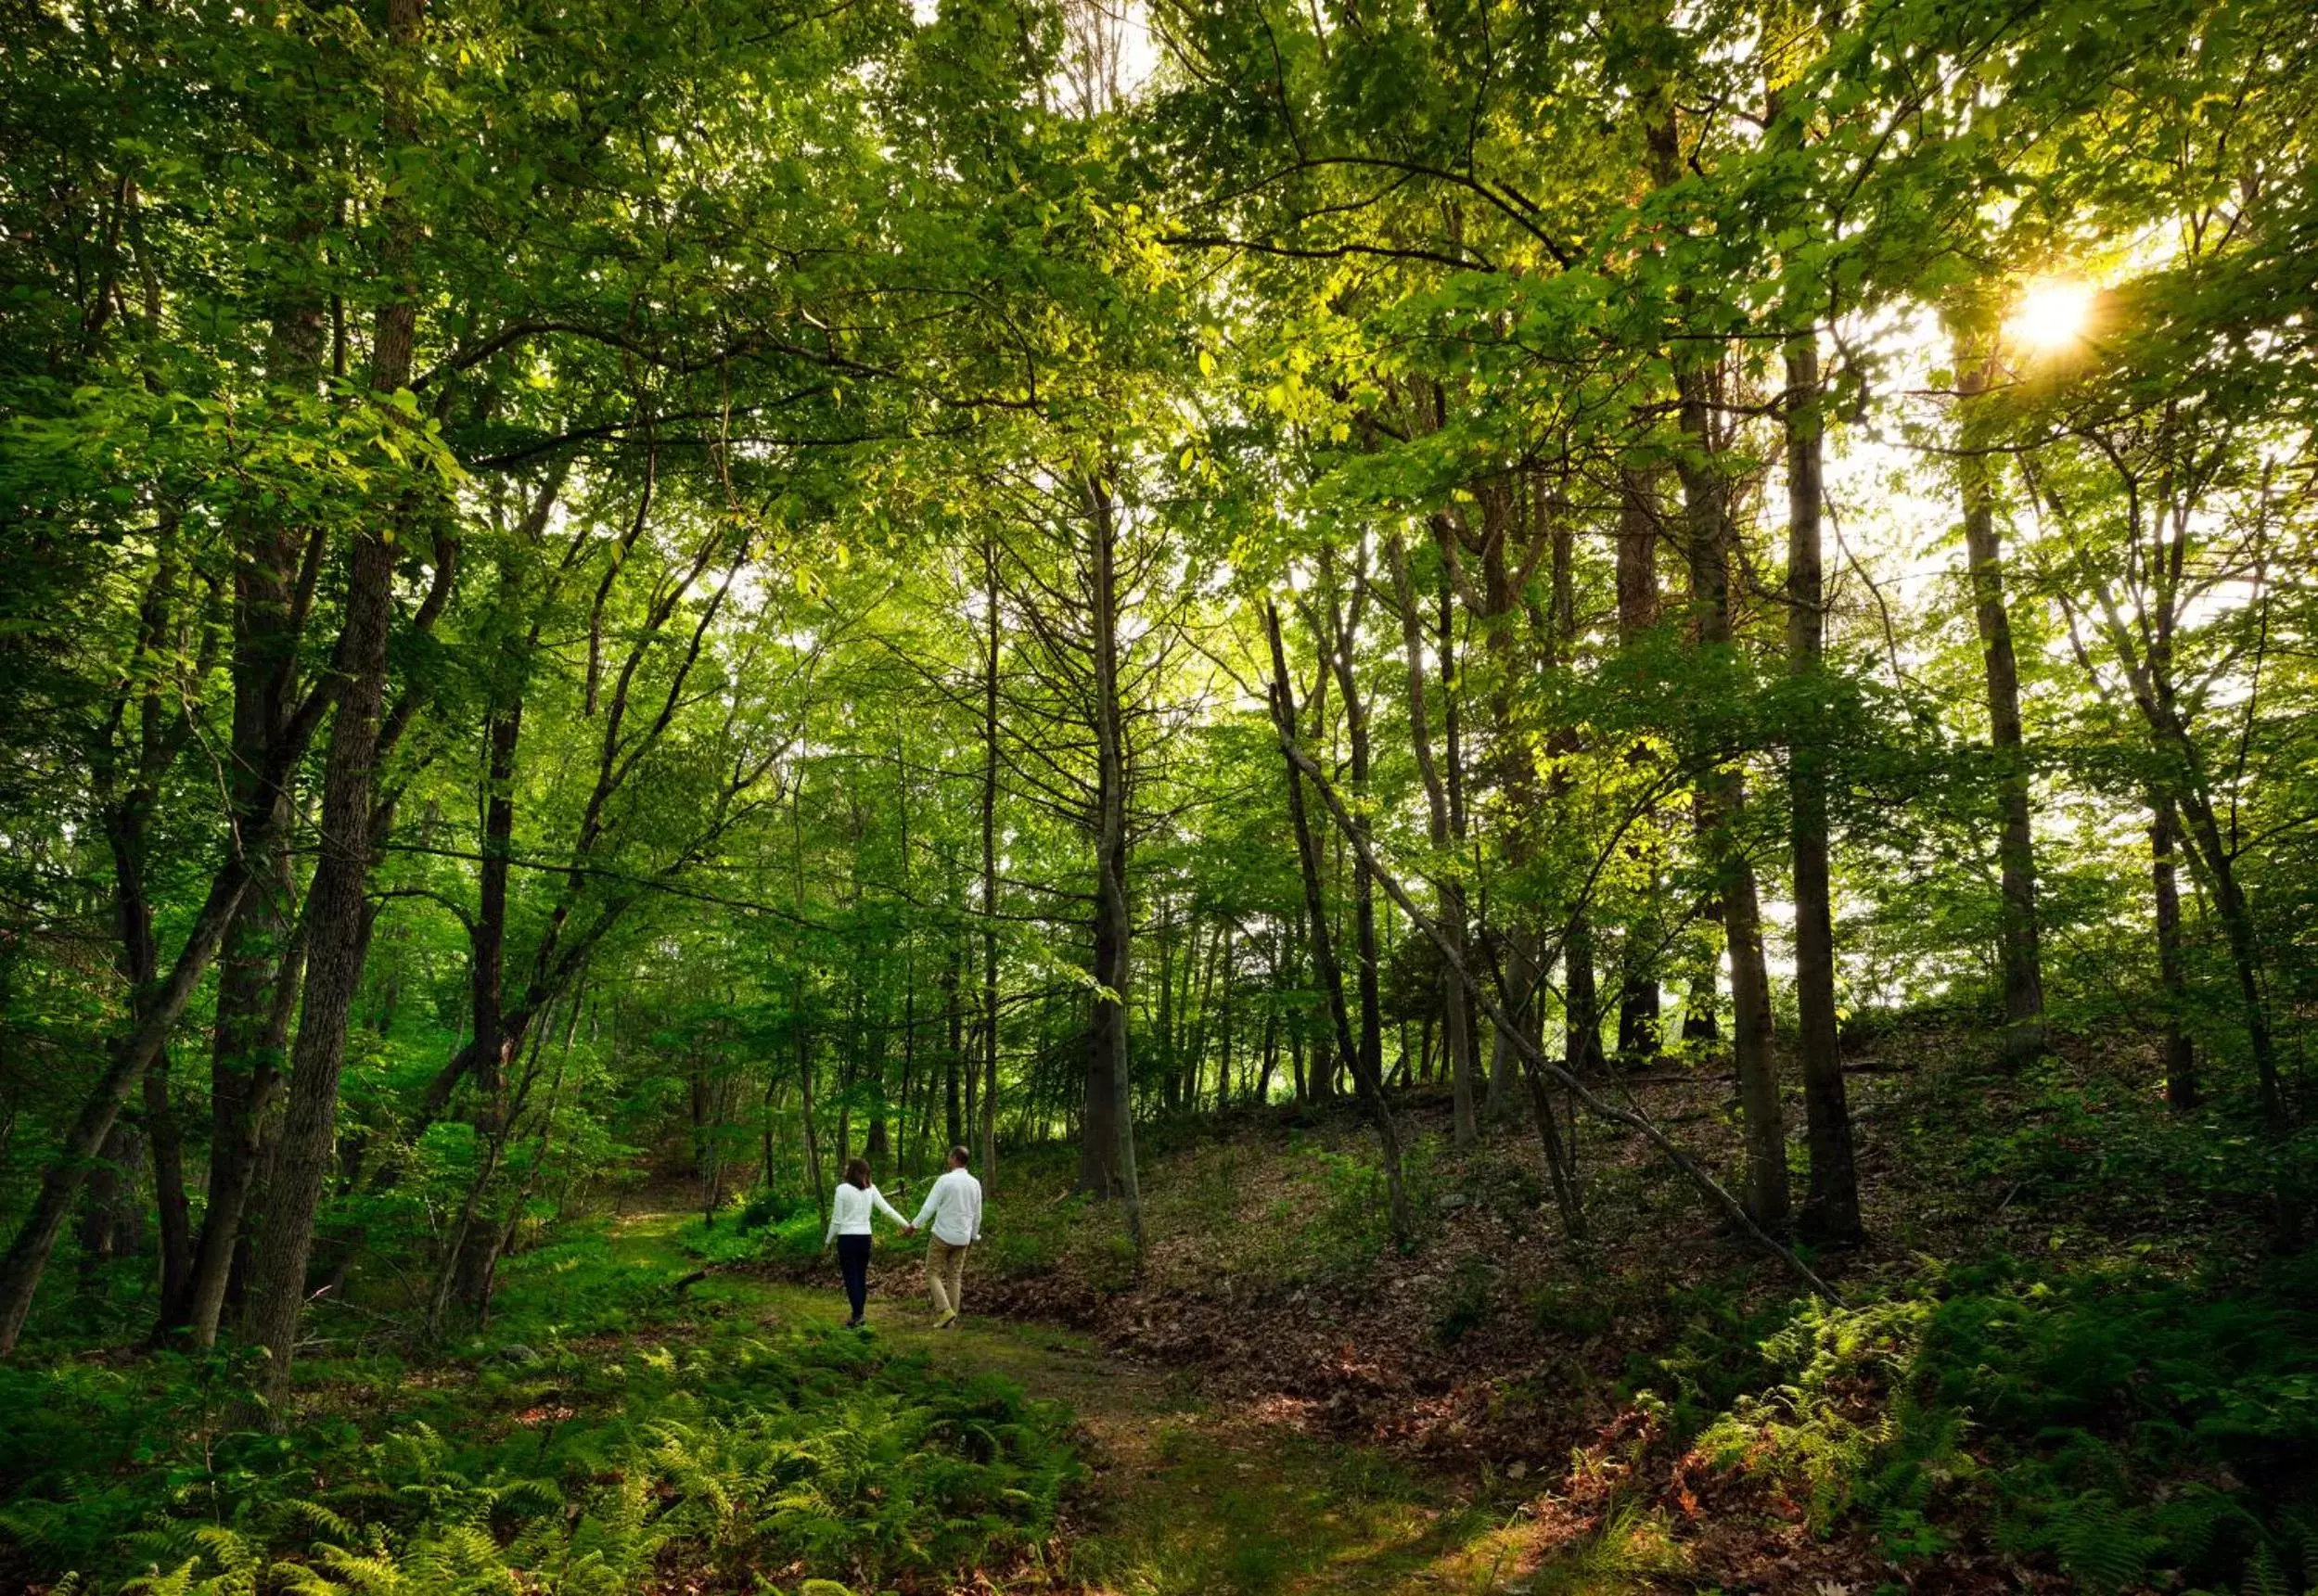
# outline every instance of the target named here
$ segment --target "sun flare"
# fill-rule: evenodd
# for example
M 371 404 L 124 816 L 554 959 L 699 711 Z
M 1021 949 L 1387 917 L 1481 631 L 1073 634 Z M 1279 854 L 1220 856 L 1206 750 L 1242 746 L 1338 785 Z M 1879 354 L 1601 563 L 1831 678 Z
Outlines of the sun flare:
M 2073 277 L 2048 277 L 2033 280 L 2024 288 L 2004 327 L 2007 336 L 2014 343 L 2044 352 L 2058 352 L 2074 347 L 2086 336 L 2097 290 L 2092 284 Z

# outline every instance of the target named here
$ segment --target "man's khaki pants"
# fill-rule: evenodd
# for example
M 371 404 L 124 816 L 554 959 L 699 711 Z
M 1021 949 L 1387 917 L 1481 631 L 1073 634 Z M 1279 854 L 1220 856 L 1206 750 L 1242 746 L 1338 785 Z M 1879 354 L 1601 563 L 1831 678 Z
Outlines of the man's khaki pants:
M 963 1311 L 963 1272 L 968 1245 L 950 1244 L 937 1236 L 930 1240 L 927 1255 L 926 1276 L 937 1317 Z

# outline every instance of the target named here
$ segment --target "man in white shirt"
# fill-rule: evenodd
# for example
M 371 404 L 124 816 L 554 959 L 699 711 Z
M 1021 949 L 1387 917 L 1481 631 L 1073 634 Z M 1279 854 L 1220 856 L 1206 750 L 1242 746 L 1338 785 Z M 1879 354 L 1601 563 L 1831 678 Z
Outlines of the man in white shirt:
M 924 1230 L 930 1223 L 930 1238 L 927 1258 L 927 1281 L 937 1316 L 934 1329 L 955 1329 L 962 1308 L 963 1269 L 967 1249 L 980 1238 L 983 1196 L 980 1182 L 968 1171 L 969 1154 L 964 1145 L 951 1148 L 947 1171 L 931 1185 L 912 1226 Z

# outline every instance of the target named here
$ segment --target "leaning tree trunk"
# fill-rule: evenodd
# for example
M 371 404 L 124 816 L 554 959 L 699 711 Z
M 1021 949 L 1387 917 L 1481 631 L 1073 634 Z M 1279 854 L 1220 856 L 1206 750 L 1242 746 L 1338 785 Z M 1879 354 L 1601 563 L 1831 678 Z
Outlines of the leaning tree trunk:
M 221 867 L 173 966 L 132 1029 L 115 1044 L 105 1072 L 84 1104 L 58 1156 L 44 1174 L 39 1190 L 6 1254 L 0 1258 L 0 1358 L 14 1351 L 49 1257 L 90 1168 L 111 1132 L 121 1108 L 158 1056 L 206 969 L 249 879 L 237 852 Z

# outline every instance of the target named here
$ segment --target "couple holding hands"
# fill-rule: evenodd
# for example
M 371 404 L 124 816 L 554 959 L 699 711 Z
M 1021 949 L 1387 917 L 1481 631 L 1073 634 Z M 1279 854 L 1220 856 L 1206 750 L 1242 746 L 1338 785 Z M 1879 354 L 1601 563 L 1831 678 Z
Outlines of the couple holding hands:
M 931 1185 L 915 1219 L 904 1219 L 873 1183 L 867 1159 L 852 1158 L 836 1190 L 824 1245 L 835 1245 L 852 1312 L 847 1329 L 864 1325 L 874 1212 L 880 1209 L 909 1236 L 925 1227 L 932 1231 L 926 1259 L 927 1281 L 936 1315 L 934 1329 L 955 1329 L 962 1307 L 963 1270 L 967 1249 L 980 1239 L 983 1196 L 980 1182 L 969 1171 L 968 1149 L 959 1144 L 950 1149 L 947 1170 Z

